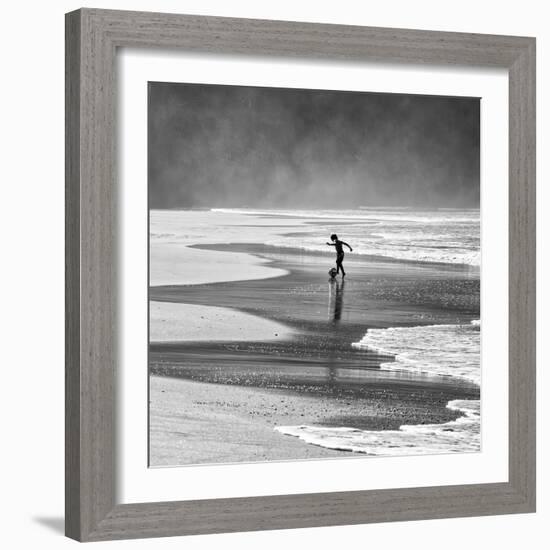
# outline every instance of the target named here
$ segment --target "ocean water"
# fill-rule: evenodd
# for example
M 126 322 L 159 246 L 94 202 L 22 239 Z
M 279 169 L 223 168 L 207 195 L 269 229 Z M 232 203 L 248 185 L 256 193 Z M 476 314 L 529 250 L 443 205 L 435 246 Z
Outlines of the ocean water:
M 404 425 L 397 430 L 376 431 L 362 430 L 347 427 L 297 426 L 282 426 L 274 428 L 281 433 L 297 437 L 308 443 L 334 449 L 351 451 L 379 456 L 396 456 L 464 452 L 475 452 L 480 450 L 480 400 L 452 400 L 446 406 L 463 414 L 455 420 L 441 424 Z M 480 385 L 480 324 L 478 319 L 467 325 L 440 325 L 405 327 L 369 330 L 362 339 L 352 346 L 373 350 L 383 355 L 393 356 L 393 361 L 383 362 L 379 368 L 386 370 L 400 370 L 455 378 Z
M 399 430 L 369 431 L 343 427 L 330 428 L 314 426 L 298 426 L 276 427 L 275 430 L 283 434 L 297 437 L 307 443 L 331 449 L 350 451 L 376 456 L 403 456 L 454 453 L 476 452 L 480 450 L 480 422 L 479 401 L 462 401 L 458 400 L 449 402 L 448 407 L 465 414 L 454 421 L 441 424 L 409 425 L 401 426 Z
M 385 370 L 402 370 L 433 375 L 454 377 L 472 382 L 480 386 L 480 324 L 476 321 L 468 325 L 437 325 L 404 327 L 381 329 L 370 329 L 359 342 L 352 344 L 356 348 L 373 350 L 382 355 L 389 355 L 394 356 L 394 361 L 385 363 L 380 366 Z
M 213 213 L 240 214 L 252 217 L 275 216 L 285 218 L 294 225 L 288 225 L 288 231 L 279 231 L 264 243 L 282 247 L 290 247 L 313 251 L 327 251 L 326 240 L 331 233 L 337 233 L 352 246 L 356 254 L 383 256 L 403 260 L 471 265 L 480 266 L 480 220 L 479 209 L 461 209 L 415 210 L 407 208 L 362 208 L 350 210 L 263 210 L 241 209 L 212 209 Z

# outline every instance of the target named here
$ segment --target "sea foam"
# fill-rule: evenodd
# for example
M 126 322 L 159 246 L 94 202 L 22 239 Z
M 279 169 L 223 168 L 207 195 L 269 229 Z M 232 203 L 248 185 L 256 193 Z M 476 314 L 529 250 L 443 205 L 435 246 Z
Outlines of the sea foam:
M 480 266 L 480 223 L 479 210 L 423 210 L 380 208 L 346 210 L 285 210 L 217 209 L 211 210 L 220 214 L 245 215 L 251 218 L 274 216 L 286 220 L 289 235 L 282 231 L 266 240 L 265 244 L 281 247 L 296 248 L 308 251 L 326 252 L 326 235 L 334 232 L 345 235 L 345 240 L 351 244 L 355 254 L 378 256 L 416 262 L 458 264 Z
M 283 426 L 274 428 L 280 433 L 297 437 L 307 443 L 331 449 L 349 451 L 378 456 L 401 456 L 446 453 L 471 452 L 479 451 L 480 422 L 479 401 L 457 400 L 448 403 L 447 408 L 459 411 L 465 414 L 455 420 L 441 424 L 405 425 L 396 430 L 368 431 L 344 427 L 298 426 Z
M 390 355 L 394 357 L 394 361 L 381 363 L 380 367 L 385 370 L 402 370 L 440 376 L 450 376 L 480 384 L 480 333 L 479 320 L 466 325 L 434 325 L 390 328 L 384 329 L 370 329 L 359 342 L 352 344 L 355 348 L 372 350 L 382 355 Z
M 307 443 L 333 449 L 350 451 L 379 456 L 397 456 L 465 452 L 475 452 L 480 450 L 480 400 L 454 400 L 447 404 L 448 408 L 462 413 L 457 419 L 441 424 L 402 425 L 398 430 L 363 430 L 346 427 L 330 427 L 303 425 L 299 426 L 281 426 L 274 428 L 281 433 L 299 438 Z M 479 319 L 465 325 L 437 325 L 374 329 L 369 330 L 359 343 L 352 344 L 358 348 L 368 348 L 382 355 L 392 356 L 394 360 L 381 363 L 380 368 L 384 370 L 400 370 L 436 376 L 452 377 L 471 383 L 480 384 L 480 330 Z

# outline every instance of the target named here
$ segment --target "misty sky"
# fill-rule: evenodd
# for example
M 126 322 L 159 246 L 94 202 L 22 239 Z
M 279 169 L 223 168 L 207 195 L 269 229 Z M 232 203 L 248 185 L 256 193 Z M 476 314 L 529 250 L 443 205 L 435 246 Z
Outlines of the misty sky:
M 479 99 L 393 94 L 165 83 L 149 83 L 149 133 L 148 137 L 149 199 L 151 208 L 217 207 L 350 208 L 363 206 L 475 207 L 479 206 L 479 134 Z

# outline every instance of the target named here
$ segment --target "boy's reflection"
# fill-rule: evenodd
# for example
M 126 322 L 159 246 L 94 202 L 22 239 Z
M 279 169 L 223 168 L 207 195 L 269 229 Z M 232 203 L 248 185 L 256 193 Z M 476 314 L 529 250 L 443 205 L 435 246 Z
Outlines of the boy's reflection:
M 343 307 L 343 302 L 345 281 L 342 279 L 335 279 L 330 281 L 329 286 L 329 310 L 328 312 L 329 320 L 337 324 L 341 318 Z

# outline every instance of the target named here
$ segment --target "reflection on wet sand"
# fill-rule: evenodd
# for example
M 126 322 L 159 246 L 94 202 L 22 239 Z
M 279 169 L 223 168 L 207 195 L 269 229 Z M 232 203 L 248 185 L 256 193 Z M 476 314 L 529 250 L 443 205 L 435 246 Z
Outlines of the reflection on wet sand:
M 341 320 L 344 301 L 343 302 L 345 282 L 343 278 L 341 279 L 330 279 L 329 284 L 328 317 L 329 323 L 334 324 L 338 324 Z M 335 350 L 331 349 L 328 354 L 327 382 L 330 388 L 334 388 L 338 383 L 339 369 L 335 365 L 337 361 Z
M 338 323 L 341 319 L 344 302 L 344 291 L 345 283 L 344 279 L 333 279 L 329 281 L 329 296 L 328 319 L 334 323 Z

